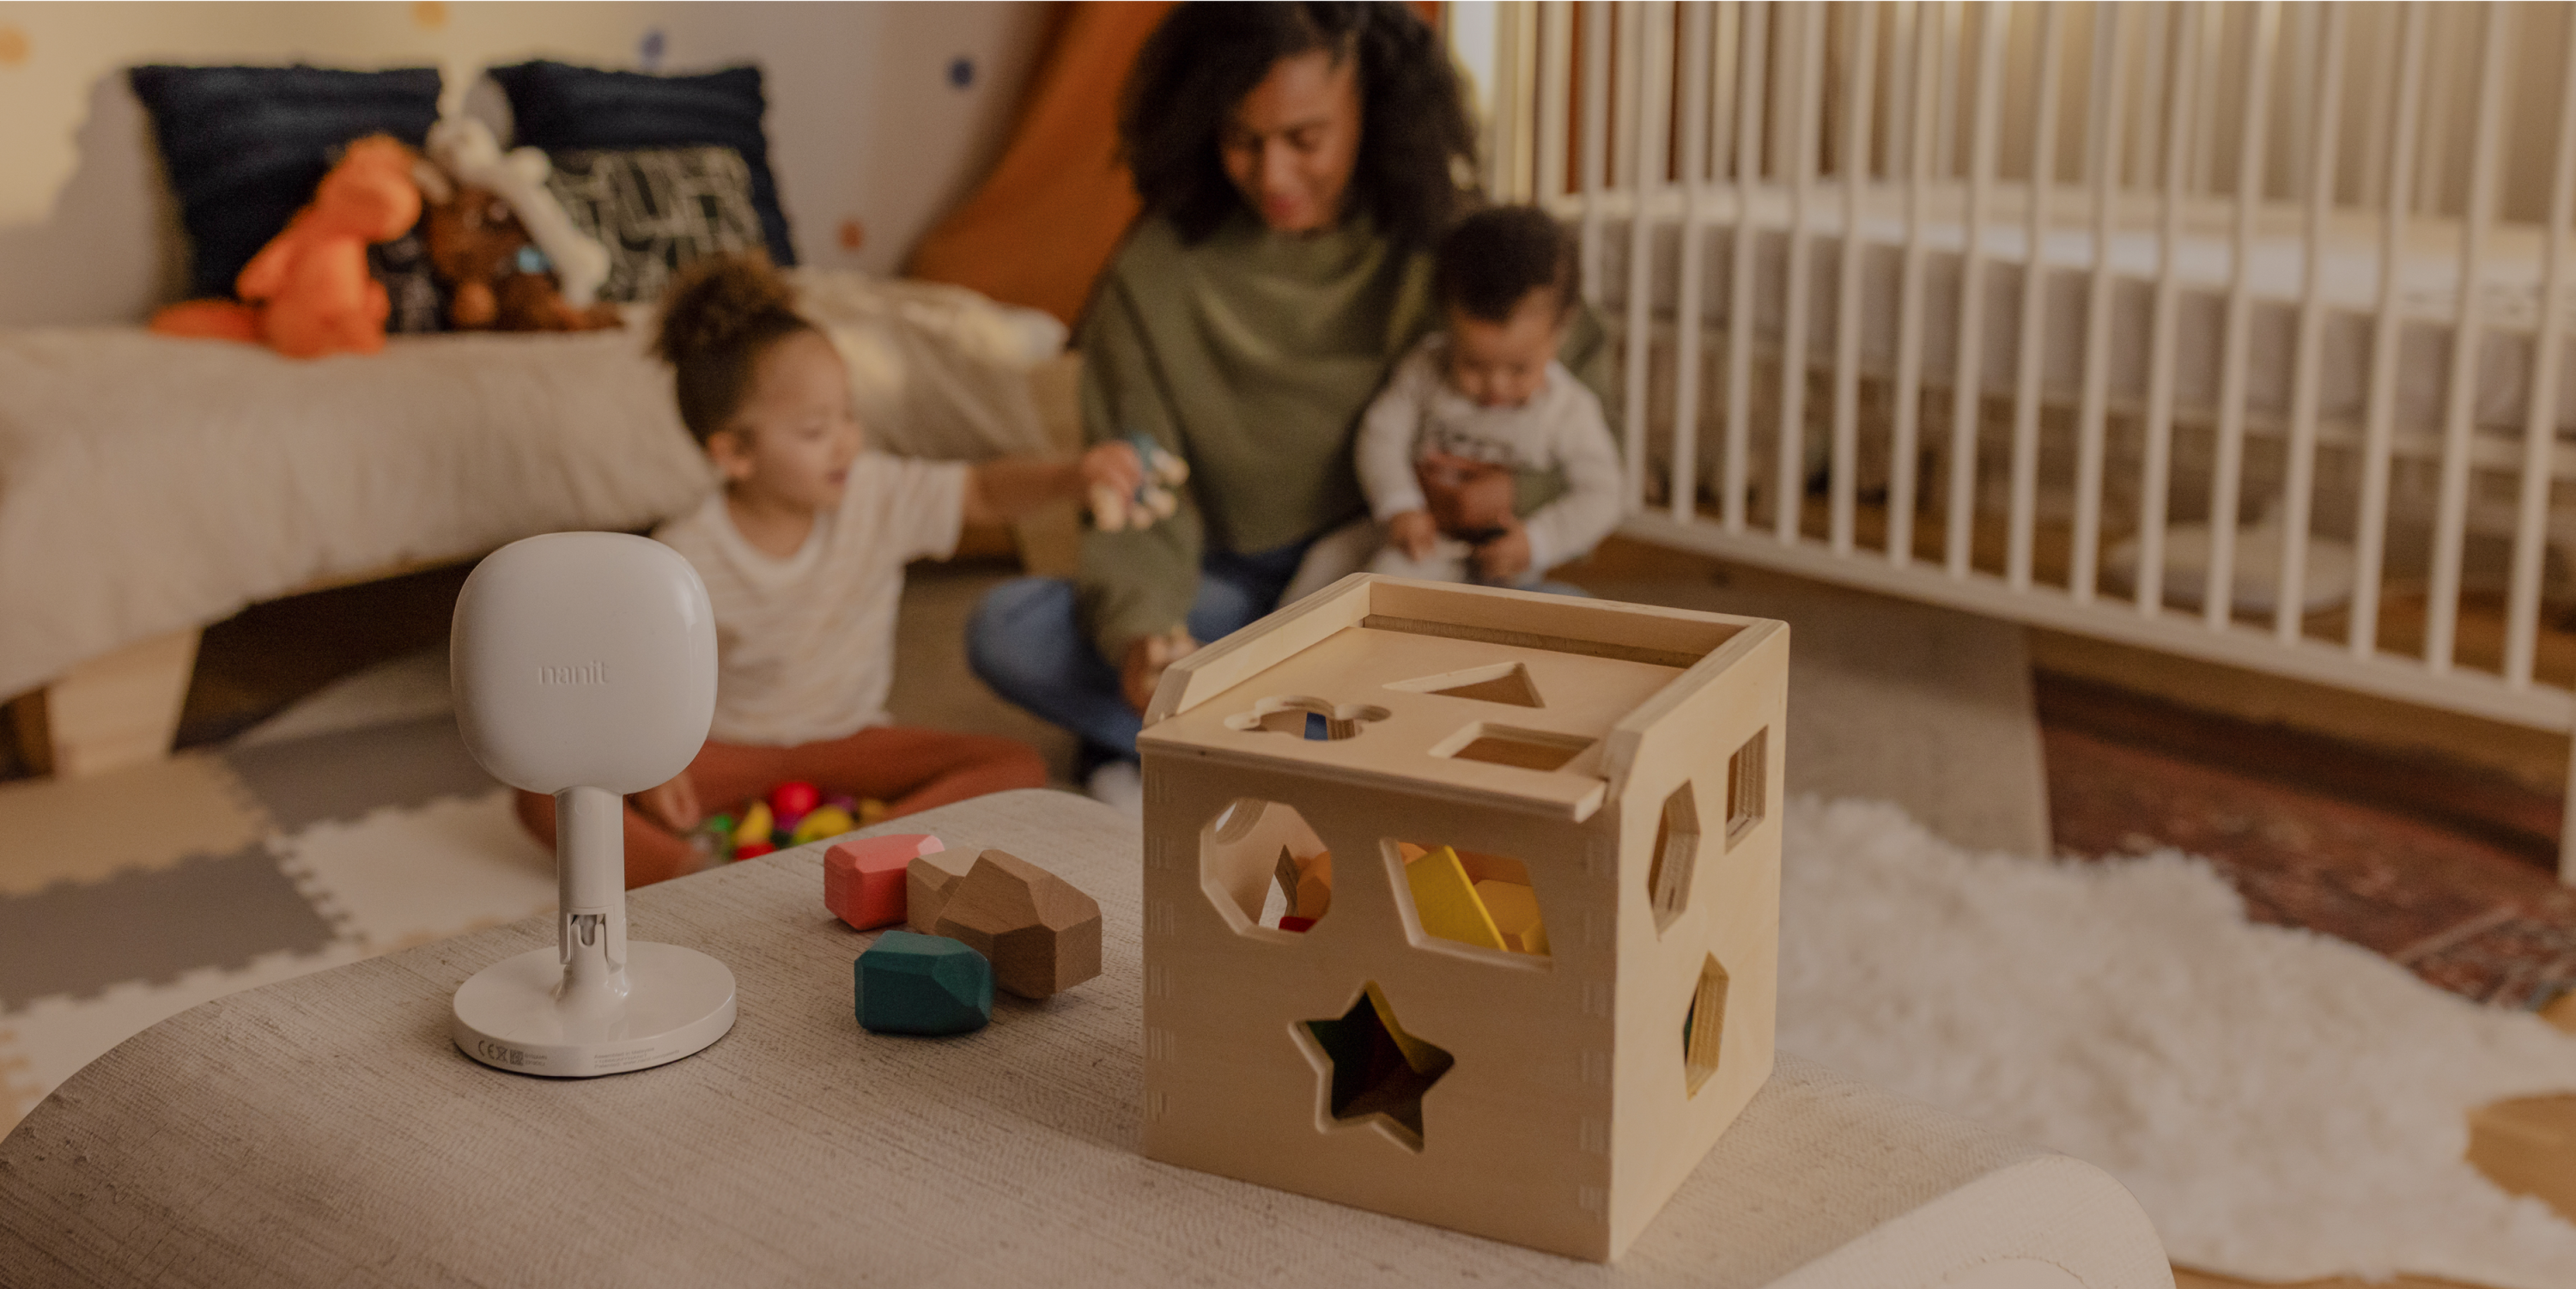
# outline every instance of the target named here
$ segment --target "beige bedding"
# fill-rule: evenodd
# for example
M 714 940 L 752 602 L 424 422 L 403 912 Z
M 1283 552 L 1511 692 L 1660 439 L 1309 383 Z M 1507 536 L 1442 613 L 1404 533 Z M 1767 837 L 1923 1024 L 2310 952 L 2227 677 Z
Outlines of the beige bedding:
M 709 470 L 672 411 L 668 373 L 645 352 L 647 318 L 626 331 L 571 335 L 447 335 L 394 338 L 382 354 L 296 362 L 248 345 L 160 338 L 133 327 L 0 330 L 0 698 L 40 686 L 79 662 L 144 638 L 217 621 L 247 605 L 326 578 L 364 573 L 401 562 L 472 556 L 523 536 L 562 529 L 639 529 L 691 506 L 710 484 Z M 856 401 L 881 446 L 919 454 L 965 458 L 1043 445 L 1023 372 L 1061 346 L 1061 327 L 953 289 L 809 273 L 802 278 L 809 309 L 853 358 Z

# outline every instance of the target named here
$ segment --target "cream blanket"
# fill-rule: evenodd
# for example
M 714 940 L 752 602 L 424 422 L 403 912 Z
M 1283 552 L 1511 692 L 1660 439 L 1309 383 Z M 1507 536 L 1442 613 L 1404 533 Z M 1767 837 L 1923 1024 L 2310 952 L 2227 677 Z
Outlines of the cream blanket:
M 394 338 L 381 355 L 294 361 L 253 346 L 163 338 L 130 327 L 0 331 L 0 698 L 40 686 L 81 661 L 156 635 L 205 624 L 325 578 L 361 575 L 403 562 L 470 557 L 529 534 L 570 529 L 642 529 L 690 507 L 709 487 L 709 471 L 673 411 L 668 373 L 645 352 L 650 318 L 637 316 L 626 331 L 570 335 L 446 335 Z M 950 288 L 808 272 L 798 277 L 808 309 L 853 360 L 855 400 L 881 447 L 927 456 L 974 457 L 1044 445 L 1023 373 L 1061 348 L 1063 330 L 1050 319 Z

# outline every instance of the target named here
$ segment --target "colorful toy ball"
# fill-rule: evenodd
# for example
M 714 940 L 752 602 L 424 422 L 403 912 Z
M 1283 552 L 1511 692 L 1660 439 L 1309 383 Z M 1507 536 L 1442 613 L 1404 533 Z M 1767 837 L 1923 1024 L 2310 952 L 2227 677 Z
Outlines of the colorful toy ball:
M 767 839 L 736 845 L 733 856 L 736 861 L 745 860 L 773 853 L 779 848 Z
M 778 827 L 791 829 L 821 802 L 820 790 L 811 781 L 791 780 L 777 785 L 769 795 L 768 801 Z

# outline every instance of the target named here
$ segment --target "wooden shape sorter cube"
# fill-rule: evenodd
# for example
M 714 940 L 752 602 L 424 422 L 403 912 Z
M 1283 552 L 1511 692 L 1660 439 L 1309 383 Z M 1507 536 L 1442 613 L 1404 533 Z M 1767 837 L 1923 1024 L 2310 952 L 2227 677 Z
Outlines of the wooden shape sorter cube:
M 1140 738 L 1145 792 L 1145 1152 L 1153 1158 L 1576 1257 L 1612 1259 L 1648 1224 L 1770 1074 L 1774 1017 L 1788 628 L 1780 622 L 1357 574 L 1180 661 L 1161 680 Z M 1296 862 L 1331 856 L 1330 914 L 1299 931 L 1265 923 L 1285 851 Z

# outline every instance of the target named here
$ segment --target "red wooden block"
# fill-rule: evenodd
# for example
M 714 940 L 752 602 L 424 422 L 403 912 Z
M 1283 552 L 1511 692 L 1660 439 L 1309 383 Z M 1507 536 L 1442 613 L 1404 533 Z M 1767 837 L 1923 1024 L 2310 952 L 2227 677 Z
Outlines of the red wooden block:
M 905 921 L 907 912 L 906 869 L 912 858 L 946 849 L 938 837 L 926 834 L 897 834 L 845 841 L 829 848 L 825 860 L 825 902 L 828 909 L 853 928 L 864 930 Z

